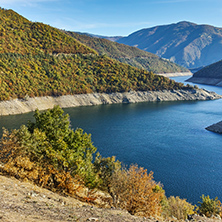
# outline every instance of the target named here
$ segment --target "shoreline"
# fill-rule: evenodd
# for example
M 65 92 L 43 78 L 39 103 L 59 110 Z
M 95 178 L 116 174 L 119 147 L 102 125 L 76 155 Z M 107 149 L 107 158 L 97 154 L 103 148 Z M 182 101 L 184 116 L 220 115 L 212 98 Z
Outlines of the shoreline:
M 220 86 L 221 88 L 222 84 L 222 79 L 211 78 L 203 77 L 192 77 L 188 79 L 187 78 L 186 82 L 190 82 L 200 84 L 205 84 L 207 85 Z
M 213 100 L 222 98 L 222 96 L 212 92 L 202 89 L 194 89 L 190 90 L 174 90 L 166 91 L 168 90 L 160 91 L 132 91 L 121 93 L 113 93 L 109 94 L 103 93 L 79 94 L 75 95 L 70 95 L 55 97 L 50 96 L 42 97 L 37 97 L 22 99 L 15 99 L 7 101 L 0 101 L 0 116 L 11 115 L 26 113 L 34 111 L 37 109 L 42 110 L 46 110 L 52 108 L 56 105 L 58 105 L 62 108 L 67 108 L 81 106 L 87 106 L 107 104 L 128 103 L 148 102 L 165 101 L 185 101 L 209 100 Z
M 174 73 L 162 73 L 158 74 L 157 72 L 157 75 L 160 75 L 166 77 L 174 77 L 187 76 L 191 76 L 194 74 L 191 72 L 178 72 Z

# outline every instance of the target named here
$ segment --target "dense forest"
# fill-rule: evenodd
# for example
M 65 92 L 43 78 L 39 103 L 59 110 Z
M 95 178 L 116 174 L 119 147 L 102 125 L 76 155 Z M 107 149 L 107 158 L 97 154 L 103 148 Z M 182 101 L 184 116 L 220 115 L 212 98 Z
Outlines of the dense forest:
M 64 32 L 78 40 L 82 43 L 95 50 L 101 55 L 106 55 L 111 58 L 115 59 L 119 61 L 138 68 L 142 68 L 148 71 L 151 71 L 155 73 L 165 73 L 184 72 L 188 72 L 189 70 L 174 63 L 160 58 L 154 54 L 138 49 L 139 48 L 129 46 L 115 42 L 109 41 L 110 40 L 89 36 L 89 35 L 72 32 Z
M 0 9 L 0 28 L 1 32 L 0 41 L 0 85 L 1 89 L 0 94 L 0 100 L 8 100 L 12 98 L 19 98 L 51 95 L 55 96 L 71 94 L 76 94 L 96 92 L 104 92 L 108 93 L 115 92 L 122 92 L 130 90 L 152 90 L 175 89 L 184 88 L 183 84 L 175 82 L 166 78 L 153 74 L 153 73 L 124 64 L 103 55 L 98 55 L 96 51 L 84 45 L 72 37 L 57 29 L 41 23 L 33 23 L 11 10 Z

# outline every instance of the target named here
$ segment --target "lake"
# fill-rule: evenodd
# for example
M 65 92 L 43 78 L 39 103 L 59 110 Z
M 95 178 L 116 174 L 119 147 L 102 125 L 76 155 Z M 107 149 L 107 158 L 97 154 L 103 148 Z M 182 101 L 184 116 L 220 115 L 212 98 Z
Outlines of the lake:
M 147 169 L 154 172 L 154 179 L 162 183 L 166 192 L 167 196 L 173 195 L 185 198 L 190 202 L 195 203 L 199 201 L 202 194 L 209 195 L 213 198 L 217 196 L 222 202 L 222 135 L 207 131 L 205 127 L 222 120 L 222 100 L 215 100 L 213 101 L 200 101 L 158 102 L 151 102 L 132 104 L 98 105 L 100 106 L 68 108 L 63 110 L 70 115 L 72 128 L 78 127 L 83 128 L 85 132 L 92 134 L 92 139 L 99 152 L 105 157 L 114 155 L 125 164 L 129 165 L 135 163 Z M 0 117 L 0 128 L 5 127 L 9 129 L 17 128 L 22 124 L 27 123 L 28 119 L 33 120 L 32 113 L 19 115 Z M 222 94 L 222 88 L 218 87 L 203 85 L 198 86 Z M 175 77 L 171 78 L 182 82 L 189 77 Z

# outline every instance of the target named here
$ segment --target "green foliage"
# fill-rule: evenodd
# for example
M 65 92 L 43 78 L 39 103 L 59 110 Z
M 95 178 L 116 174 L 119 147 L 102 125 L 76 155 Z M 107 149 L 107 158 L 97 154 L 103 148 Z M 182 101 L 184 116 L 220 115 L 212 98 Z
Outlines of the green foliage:
M 97 184 L 97 176 L 94 169 L 93 160 L 93 155 L 96 151 L 96 150 L 91 141 L 91 135 L 84 133 L 82 129 L 72 130 L 69 125 L 69 115 L 64 115 L 64 111 L 59 106 L 55 106 L 53 109 L 40 113 L 37 109 L 34 115 L 36 122 L 34 123 L 29 122 L 28 127 L 23 125 L 15 132 L 15 136 L 22 151 L 23 155 L 28 157 L 31 162 L 37 163 L 43 168 L 47 166 L 52 165 L 56 170 L 68 172 L 73 176 L 78 175 L 84 180 L 86 185 L 92 187 Z
M 80 34 L 73 32 L 65 32 L 76 39 L 82 43 L 95 50 L 101 55 L 106 55 L 111 58 L 115 59 L 119 61 L 138 68 L 142 68 L 146 70 L 151 71 L 155 73 L 161 73 L 184 72 L 188 72 L 189 70 L 185 68 L 171 62 L 167 60 L 162 59 L 155 55 L 151 53 L 138 49 L 139 48 L 129 46 L 115 42 L 110 41 L 106 39 L 96 38 L 88 36 L 89 35 Z
M 110 186 L 112 175 L 121 169 L 121 162 L 117 160 L 116 160 L 114 156 L 105 158 L 102 158 L 98 152 L 94 162 L 95 169 L 100 179 L 100 181 L 99 188 L 106 191 L 110 192 Z
M 182 84 L 161 76 L 123 64 L 110 59 L 104 56 L 85 55 L 81 54 L 53 56 L 48 54 L 41 53 L 36 55 L 31 54 L 23 55 L 15 53 L 9 53 L 7 54 L 0 54 L 1 65 L 0 70 L 0 85 L 1 89 L 0 94 L 0 100 L 8 100 L 11 98 L 24 98 L 28 96 L 32 97 L 37 96 L 57 96 L 61 95 L 100 92 L 104 92 L 108 93 L 115 92 L 122 92 L 130 90 L 152 90 L 177 89 L 185 87 Z
M 1 44 L 0 53 L 11 53 L 28 54 L 26 53 L 38 54 L 39 52 L 50 53 L 81 53 L 86 54 L 91 53 L 95 54 L 95 51 L 85 46 L 79 42 L 72 38 L 61 32 L 57 29 L 41 23 L 35 22 L 31 22 L 26 19 L 15 12 L 11 10 L 0 9 L 0 42 Z
M 165 218 L 169 218 L 174 217 L 178 219 L 179 220 L 186 220 L 188 215 L 190 215 L 194 213 L 194 210 L 195 206 L 194 206 L 185 200 L 187 199 L 182 199 L 179 197 L 170 196 L 169 198 L 165 199 L 162 203 L 163 208 L 163 212 L 162 214 Z
M 210 217 L 213 215 L 221 214 L 222 212 L 222 206 L 220 201 L 219 201 L 217 197 L 215 199 L 211 199 L 208 194 L 208 196 L 207 196 L 203 195 L 201 196 L 202 202 L 197 202 L 201 205 L 198 208 L 198 210 L 200 214 L 204 214 L 205 216 Z

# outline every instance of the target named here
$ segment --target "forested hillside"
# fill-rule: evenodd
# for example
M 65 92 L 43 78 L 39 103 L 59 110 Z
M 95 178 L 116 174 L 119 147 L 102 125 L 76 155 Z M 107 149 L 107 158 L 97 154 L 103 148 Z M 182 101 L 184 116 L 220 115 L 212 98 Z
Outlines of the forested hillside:
M 183 87 L 183 85 L 163 77 L 155 75 L 153 73 L 124 64 L 111 59 L 105 56 L 100 56 L 93 50 L 66 34 L 56 29 L 44 24 L 31 22 L 11 10 L 0 9 L 0 27 L 1 33 L 0 40 L 1 44 L 0 55 L 0 100 L 8 100 L 12 98 L 20 98 L 51 95 L 55 96 L 71 94 L 75 94 L 95 92 L 122 92 L 130 90 L 150 90 L 177 89 Z
M 74 39 L 61 32 L 55 28 L 41 23 L 36 22 L 34 23 L 29 21 L 25 18 L 18 14 L 12 10 L 8 10 L 0 9 L 0 53 L 18 53 L 23 55 L 28 53 L 37 54 L 41 52 L 48 53 L 73 53 L 71 54 L 81 53 L 86 54 L 91 53 L 95 54 L 95 51 L 91 49 L 80 43 Z
M 101 55 L 106 55 L 111 58 L 115 59 L 119 61 L 133 66 L 138 68 L 142 68 L 155 73 L 165 73 L 184 72 L 188 72 L 189 70 L 167 60 L 162 59 L 155 55 L 151 53 L 138 49 L 139 48 L 129 46 L 115 42 L 110 41 L 106 39 L 99 38 L 90 36 L 85 34 L 81 34 L 73 32 L 65 32 L 68 34 L 78 40 L 82 43 L 95 50 Z

